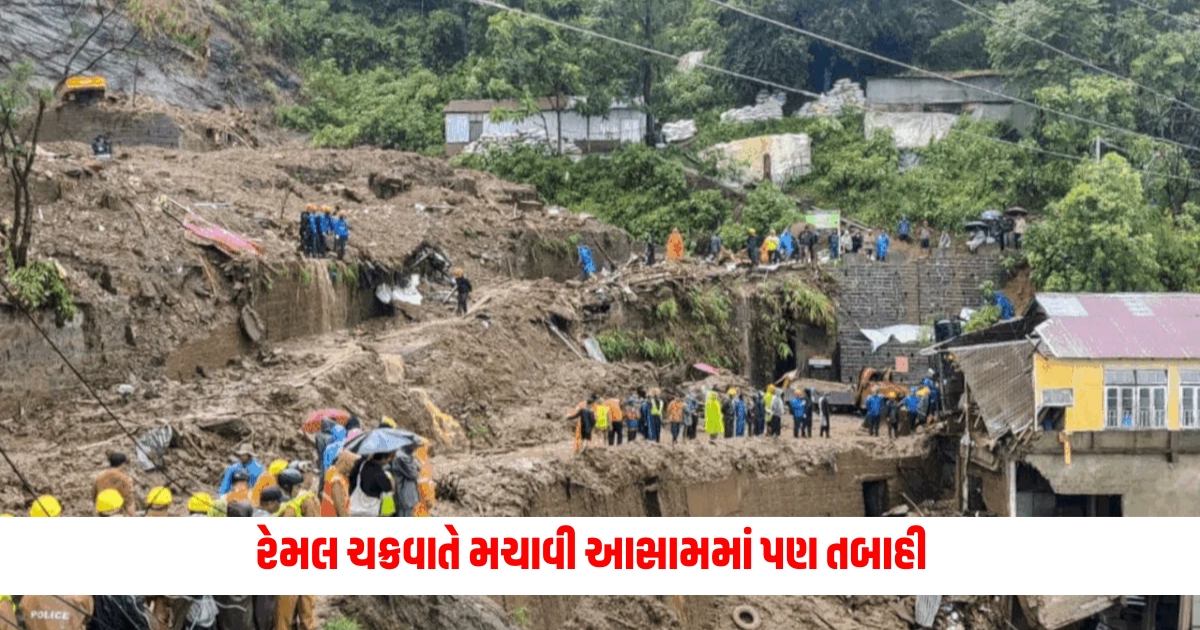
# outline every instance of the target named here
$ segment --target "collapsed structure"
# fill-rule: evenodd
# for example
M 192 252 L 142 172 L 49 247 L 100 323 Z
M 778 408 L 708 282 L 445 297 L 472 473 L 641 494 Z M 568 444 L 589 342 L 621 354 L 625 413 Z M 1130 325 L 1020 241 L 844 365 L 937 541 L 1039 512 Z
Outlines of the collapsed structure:
M 1200 348 L 1194 341 L 1200 334 L 1200 294 L 1039 294 L 1022 317 L 933 346 L 927 352 L 958 368 L 962 382 L 963 435 L 959 451 L 957 492 L 962 507 L 1007 516 L 1200 516 L 1200 489 L 1194 482 L 1200 470 L 1200 410 Z

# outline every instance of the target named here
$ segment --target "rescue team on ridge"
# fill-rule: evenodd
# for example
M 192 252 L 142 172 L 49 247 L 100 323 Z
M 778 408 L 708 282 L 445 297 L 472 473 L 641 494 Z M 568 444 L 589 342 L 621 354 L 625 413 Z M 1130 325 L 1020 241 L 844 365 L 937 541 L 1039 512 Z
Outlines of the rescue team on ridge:
M 713 234 L 708 240 L 706 250 L 696 249 L 708 263 L 722 264 L 748 261 L 753 268 L 759 265 L 773 265 L 791 261 L 817 263 L 821 259 L 817 251 L 827 250 L 829 262 L 836 261 L 848 255 L 857 256 L 863 251 L 870 261 L 887 262 L 891 246 L 891 239 L 886 230 L 868 230 L 865 235 L 857 228 L 848 231 L 828 230 L 818 231 L 811 225 L 807 225 L 795 235 L 790 230 L 772 231 L 765 237 L 759 235 L 755 229 L 749 229 L 744 247 L 730 250 L 719 235 Z M 583 282 L 598 272 L 590 247 L 582 243 L 577 246 L 577 260 Z M 666 260 L 681 261 L 685 256 L 685 245 L 683 237 L 678 228 L 673 228 L 666 243 Z M 919 229 L 919 247 L 927 253 L 932 249 L 932 229 L 925 220 Z M 648 234 L 645 239 L 644 265 L 653 266 L 656 262 L 656 243 Z M 900 239 L 908 243 L 913 242 L 910 223 L 905 217 L 899 224 Z M 936 245 L 938 249 L 949 249 L 953 242 L 948 232 L 943 231 Z
M 617 446 L 627 441 L 632 444 L 641 436 L 643 440 L 661 442 L 664 425 L 669 431 L 672 443 L 677 443 L 682 435 L 684 440 L 694 440 L 701 429 L 710 439 L 763 436 L 781 437 L 783 417 L 791 415 L 793 438 L 811 438 L 815 418 L 819 423 L 819 437 L 831 438 L 831 405 L 826 396 L 811 389 L 779 389 L 770 384 L 766 390 L 743 393 L 732 387 L 723 393 L 707 387 L 690 389 L 683 397 L 664 397 L 660 389 L 642 390 L 623 401 L 617 398 L 603 399 L 595 395 L 579 403 L 567 419 L 576 421 L 575 449 L 584 450 L 595 438 L 600 445 Z M 889 437 L 898 437 L 903 423 L 911 430 L 930 421 L 938 409 L 939 398 L 932 374 L 928 374 L 920 386 L 911 387 L 908 396 L 901 398 L 884 396 L 876 386 L 864 403 L 864 415 L 869 435 L 878 437 L 880 421 L 887 421 Z

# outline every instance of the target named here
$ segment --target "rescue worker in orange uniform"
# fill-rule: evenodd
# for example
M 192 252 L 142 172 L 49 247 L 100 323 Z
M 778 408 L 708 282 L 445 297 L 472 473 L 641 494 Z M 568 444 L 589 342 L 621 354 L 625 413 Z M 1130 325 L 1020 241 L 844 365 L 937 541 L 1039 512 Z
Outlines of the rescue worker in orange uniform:
M 172 494 L 168 488 L 162 486 L 158 486 L 149 491 L 146 498 L 146 511 L 144 516 L 149 517 L 166 517 L 173 500 Z
M 666 251 L 667 259 L 678 261 L 682 260 L 684 256 L 684 241 L 678 228 L 673 228 L 667 242 Z
M 358 458 L 355 453 L 344 449 L 336 459 L 333 467 L 327 471 L 321 507 L 321 517 L 347 517 L 351 514 L 349 508 L 350 502 L 349 477 Z
M 278 459 L 270 463 L 266 472 L 261 475 L 256 481 L 252 490 L 251 497 L 251 502 L 254 507 L 260 507 L 261 493 L 266 487 L 278 485 L 276 480 L 278 474 L 288 467 L 288 463 L 286 460 Z
M 101 492 L 110 489 L 118 491 L 121 495 L 124 503 L 124 510 L 128 516 L 134 516 L 136 508 L 136 504 L 132 479 L 124 471 L 127 460 L 126 454 L 118 452 L 109 452 L 107 456 L 109 468 L 97 474 L 94 481 L 93 502 L 98 498 Z
M 85 630 L 94 613 L 94 601 L 91 595 L 44 596 L 40 595 L 27 595 L 22 598 L 18 609 L 19 617 L 26 630 Z

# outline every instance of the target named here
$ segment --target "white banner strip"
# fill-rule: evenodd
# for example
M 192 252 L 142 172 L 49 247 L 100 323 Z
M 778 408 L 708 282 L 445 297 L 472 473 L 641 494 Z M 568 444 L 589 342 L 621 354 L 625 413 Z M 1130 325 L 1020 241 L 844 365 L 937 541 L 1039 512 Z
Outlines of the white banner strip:
M 1102 593 L 1200 593 L 1200 518 L 989 518 L 728 518 L 580 518 L 264 519 L 136 518 L 0 519 L 0 540 L 8 541 L 0 574 L 0 593 L 41 594 L 86 593 L 96 595 L 228 593 L 346 595 L 631 595 L 635 594 L 750 595 L 1040 594 L 1083 595 Z

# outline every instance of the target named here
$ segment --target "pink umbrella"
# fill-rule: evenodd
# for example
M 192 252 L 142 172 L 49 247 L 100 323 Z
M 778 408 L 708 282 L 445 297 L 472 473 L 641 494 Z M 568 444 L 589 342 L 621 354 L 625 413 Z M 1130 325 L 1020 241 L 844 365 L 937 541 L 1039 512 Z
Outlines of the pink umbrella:
M 705 373 L 716 376 L 719 376 L 720 374 L 718 370 L 710 365 L 701 363 L 702 364 L 695 364 L 693 367 Z

